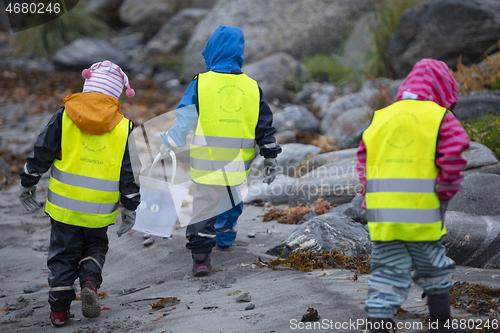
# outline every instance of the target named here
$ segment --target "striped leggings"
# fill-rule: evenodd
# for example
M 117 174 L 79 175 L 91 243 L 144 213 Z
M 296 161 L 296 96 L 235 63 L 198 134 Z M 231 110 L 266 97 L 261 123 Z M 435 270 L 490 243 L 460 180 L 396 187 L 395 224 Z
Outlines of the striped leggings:
M 416 283 L 423 288 L 427 295 L 437 295 L 449 292 L 452 286 L 452 276 L 454 272 L 455 262 L 446 256 L 445 247 L 439 242 L 413 242 L 394 241 L 390 242 L 373 242 L 371 270 L 372 275 L 370 279 L 367 299 L 365 303 L 365 309 L 372 318 L 393 318 L 394 311 L 398 310 L 408 295 L 412 279 Z M 411 267 L 415 269 L 412 273 Z

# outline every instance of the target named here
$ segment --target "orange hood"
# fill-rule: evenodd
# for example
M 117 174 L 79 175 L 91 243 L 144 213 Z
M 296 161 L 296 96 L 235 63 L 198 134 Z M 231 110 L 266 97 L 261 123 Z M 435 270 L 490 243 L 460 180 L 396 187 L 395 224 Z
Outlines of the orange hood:
M 103 134 L 108 132 L 114 128 L 122 119 L 123 115 L 120 110 L 121 104 L 116 98 L 100 93 L 78 93 L 66 96 L 63 100 L 65 104 L 65 112 L 69 117 L 82 132 L 92 134 Z

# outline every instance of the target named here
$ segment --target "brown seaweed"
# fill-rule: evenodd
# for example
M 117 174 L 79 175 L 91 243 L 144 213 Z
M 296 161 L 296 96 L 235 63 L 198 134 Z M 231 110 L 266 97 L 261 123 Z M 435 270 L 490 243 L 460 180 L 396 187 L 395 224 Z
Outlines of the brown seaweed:
M 316 308 L 311 308 L 309 307 L 307 311 L 307 313 L 302 316 L 301 322 L 312 322 L 317 321 L 322 317 L 320 317 Z
M 286 259 L 280 259 L 283 255 L 282 253 L 277 259 L 269 261 L 269 266 L 275 269 L 280 269 L 285 270 L 296 269 L 309 272 L 315 269 L 345 269 L 354 270 L 358 273 L 362 274 L 366 274 L 370 273 L 371 267 L 371 257 L 366 254 L 355 256 L 349 256 L 342 253 L 335 249 L 328 251 L 319 251 L 315 253 L 310 250 L 293 253 Z

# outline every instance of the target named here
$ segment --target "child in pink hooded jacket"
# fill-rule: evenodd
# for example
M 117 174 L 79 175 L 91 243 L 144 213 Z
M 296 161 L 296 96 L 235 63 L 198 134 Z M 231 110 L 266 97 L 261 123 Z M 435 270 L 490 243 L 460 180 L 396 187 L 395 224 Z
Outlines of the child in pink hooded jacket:
M 423 288 L 428 298 L 432 332 L 452 332 L 450 318 L 450 293 L 455 264 L 453 260 L 447 257 L 445 248 L 438 239 L 445 233 L 444 216 L 448 202 L 462 187 L 463 175 L 462 170 L 467 162 L 461 153 L 469 147 L 470 141 L 462 126 L 451 112 L 457 101 L 458 86 L 445 63 L 431 59 L 423 59 L 416 64 L 399 89 L 396 102 L 385 109 L 377 111 L 374 119 L 390 109 L 392 117 L 386 117 L 375 126 L 377 136 L 373 135 L 374 130 L 369 128 L 364 133 L 357 152 L 358 162 L 357 167 L 360 180 L 364 187 L 362 195 L 370 194 L 362 205 L 367 210 L 370 232 L 373 241 L 372 262 L 372 271 L 365 308 L 370 316 L 370 333 L 388 332 L 391 326 L 397 328 L 392 320 L 394 313 L 407 297 L 412 280 Z M 418 199 L 425 183 L 432 185 L 426 189 L 436 202 L 438 197 L 440 207 L 427 209 L 421 222 L 415 215 L 422 211 L 422 202 L 408 203 L 408 199 L 412 194 Z M 431 136 L 436 137 L 435 155 L 436 179 L 426 179 L 417 167 L 424 166 L 428 171 L 435 167 L 424 156 L 415 156 L 419 150 L 433 153 L 427 142 Z M 398 230 L 404 230 L 406 222 L 414 223 L 418 231 L 419 225 L 442 223 L 441 230 L 428 228 L 428 236 L 398 235 Z M 419 116 L 419 106 L 428 110 L 439 110 L 440 116 L 428 112 L 430 119 L 434 119 L 434 126 L 422 120 L 414 122 L 402 121 L 401 114 L 412 113 Z M 388 178 L 367 177 L 367 160 L 379 162 L 383 176 Z M 409 175 L 403 173 L 386 161 L 392 161 L 402 157 L 401 170 L 405 168 L 404 160 L 416 161 Z M 404 144 L 393 143 L 394 138 L 403 138 Z M 411 141 L 428 140 L 419 146 Z M 420 104 L 406 100 L 427 101 Z M 389 228 L 401 228 L 393 232 Z M 398 149 L 387 148 L 388 144 Z M 429 132 L 436 128 L 436 134 Z M 393 121 L 402 122 L 395 125 Z M 372 161 L 368 168 L 374 166 Z M 416 271 L 411 273 L 412 266 Z

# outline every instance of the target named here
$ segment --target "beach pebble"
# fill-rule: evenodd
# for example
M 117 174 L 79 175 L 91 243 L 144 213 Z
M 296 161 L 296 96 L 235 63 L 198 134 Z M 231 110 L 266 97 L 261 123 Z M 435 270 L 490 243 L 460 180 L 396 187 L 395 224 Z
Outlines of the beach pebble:
M 123 294 L 121 295 L 129 293 L 137 289 L 138 288 L 132 287 L 130 288 L 121 290 L 119 293 L 119 294 Z
M 143 233 L 143 239 L 146 239 L 144 240 L 151 238 L 151 234 L 149 234 L 145 233 L 144 235 Z
M 156 282 L 157 285 L 161 284 L 165 282 L 163 279 L 157 279 Z
M 3 298 L 7 296 L 5 294 L 1 294 L 0 297 L 1 298 Z
M 254 233 L 250 233 L 246 236 L 248 236 L 248 238 L 255 238 L 256 234 Z
M 16 314 L 15 318 L 25 318 L 30 316 L 34 313 L 34 309 L 30 307 L 27 307 L 17 314 Z
M 145 246 L 149 246 L 153 244 L 154 243 L 154 239 L 152 238 L 148 238 L 147 240 L 143 242 L 144 247 Z
M 245 310 L 251 310 L 255 308 L 255 304 L 253 303 L 249 303 L 245 308 Z
M 30 287 L 24 289 L 24 293 L 33 293 L 38 291 L 42 288 L 36 284 L 31 284 Z
M 236 301 L 239 302 L 249 302 L 251 301 L 251 297 L 249 293 L 244 293 L 246 294 L 243 294 L 237 297 Z

